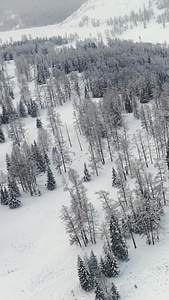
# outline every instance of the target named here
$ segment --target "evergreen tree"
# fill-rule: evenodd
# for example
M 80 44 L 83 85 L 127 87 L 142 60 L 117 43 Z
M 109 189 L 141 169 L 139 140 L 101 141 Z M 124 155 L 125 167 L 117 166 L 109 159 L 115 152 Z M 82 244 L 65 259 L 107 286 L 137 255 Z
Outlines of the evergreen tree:
M 18 208 L 21 204 L 21 201 L 17 198 L 12 198 L 12 196 L 9 196 L 9 208 L 14 209 L 14 208 Z
M 36 127 L 38 128 L 42 128 L 42 123 L 41 119 L 37 118 L 36 121 Z
M 97 258 L 92 249 L 91 252 L 90 256 L 88 260 L 88 264 L 90 272 L 93 278 L 94 281 L 94 278 L 99 278 L 100 272 Z
M 11 193 L 13 196 L 13 198 L 19 198 L 21 196 L 20 193 L 19 189 L 16 182 L 14 178 L 9 178 L 8 176 L 8 190 L 11 197 Z
M 30 100 L 27 104 L 27 109 L 28 115 L 31 115 L 31 107 Z
M 9 122 L 9 114 L 5 106 L 3 104 L 2 109 L 2 117 L 1 118 L 2 124 L 8 124 Z
M 46 152 L 44 154 L 44 158 L 46 166 L 47 167 L 49 167 L 50 163 L 50 160 Z
M 84 263 L 84 262 L 78 254 L 78 256 L 77 265 L 79 281 L 80 281 L 80 284 L 83 290 L 87 291 L 85 292 L 92 290 L 94 286 L 93 285 L 93 280 L 91 275 L 87 269 Z
M 106 300 L 106 298 L 101 286 L 100 283 L 98 283 L 95 279 L 95 300 Z
M 0 143 L 4 143 L 5 141 L 5 137 L 3 132 L 1 128 L 0 129 Z
M 84 163 L 84 174 L 83 181 L 86 182 L 90 181 L 91 179 L 91 175 L 90 175 L 86 165 L 86 163 Z
M 125 109 L 127 113 L 132 113 L 133 111 L 131 100 L 129 96 L 130 95 L 127 95 L 125 101 Z
M 112 186 L 117 186 L 118 184 L 118 183 L 117 180 L 118 182 L 117 178 L 117 174 L 114 168 L 112 168 Z
M 110 232 L 111 248 L 114 255 L 119 259 L 124 260 L 128 260 L 128 250 L 126 245 L 122 237 L 120 229 L 118 223 L 117 219 L 116 219 L 113 214 L 111 217 L 110 224 Z
M 19 111 L 19 116 L 24 118 L 28 115 L 27 114 L 26 108 L 22 100 L 20 100 L 18 109 Z
M 56 187 L 56 182 L 54 178 L 53 174 L 50 168 L 51 167 L 48 167 L 47 174 L 47 189 L 50 190 L 54 190 Z
M 117 263 L 113 256 L 114 255 L 108 252 L 105 257 L 104 264 L 104 271 L 102 271 L 106 277 L 116 277 L 118 274 L 119 273 Z
M 45 174 L 46 169 L 46 165 L 45 160 L 35 141 L 34 140 L 34 144 L 31 145 L 32 158 L 35 162 L 36 165 L 39 172 L 39 173 L 44 172 Z
M 1 204 L 6 205 L 8 205 L 8 201 L 9 201 L 8 197 L 8 193 L 6 187 L 3 188 L 1 185 L 0 196 L 1 200 Z
M 120 296 L 114 283 L 112 283 L 110 291 L 110 293 L 107 300 L 116 300 L 120 299 Z
M 168 169 L 169 171 L 169 140 L 168 138 L 166 149 L 166 160 Z
M 105 276 L 106 270 L 106 265 L 104 260 L 102 256 L 100 258 L 100 262 L 99 267 L 100 265 L 100 270 L 101 274 L 104 274 Z
M 10 208 L 12 209 L 17 208 L 21 205 L 21 201 L 19 200 L 20 194 L 19 189 L 14 179 L 12 177 L 12 179 L 8 177 L 8 183 L 9 199 L 9 203 L 8 203 Z
M 31 117 L 35 118 L 36 116 L 37 118 L 38 110 L 38 106 L 35 101 L 31 99 L 30 104 L 30 110 L 31 108 L 30 113 Z

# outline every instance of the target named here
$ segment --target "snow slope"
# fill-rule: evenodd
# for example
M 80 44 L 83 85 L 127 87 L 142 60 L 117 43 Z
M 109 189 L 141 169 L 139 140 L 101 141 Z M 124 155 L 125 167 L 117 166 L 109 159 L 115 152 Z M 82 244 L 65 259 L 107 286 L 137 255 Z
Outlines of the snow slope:
M 99 19 L 100 23 L 104 23 L 107 19 L 120 16 L 123 16 L 131 13 L 129 12 L 133 11 L 137 12 L 145 6 L 148 7 L 149 3 L 149 0 L 117 0 L 119 1 L 113 0 L 89 0 L 85 3 L 76 11 L 69 17 L 64 21 L 62 23 L 63 25 L 67 24 L 70 26 L 79 26 L 79 23 L 81 19 L 87 16 L 90 19 Z
M 107 25 L 106 20 L 112 18 L 127 15 L 129 16 L 132 11 L 138 13 L 140 9 L 143 10 L 144 6 L 147 10 L 149 6 L 149 0 L 104 0 L 89 0 L 63 22 L 59 24 L 42 27 L 29 28 L 25 29 L 9 31 L 5 32 L 0 32 L 0 40 L 3 42 L 8 42 L 12 39 L 13 41 L 22 40 L 23 35 L 30 36 L 33 38 L 40 37 L 49 37 L 57 35 L 66 36 L 77 33 L 80 39 L 91 38 L 98 38 L 102 39 L 106 41 L 107 37 L 108 36 L 112 37 L 110 32 L 112 27 Z M 164 41 L 169 41 L 169 23 L 166 23 L 166 28 L 163 28 L 163 24 L 158 24 L 155 20 L 159 14 L 163 12 L 162 10 L 158 10 L 156 4 L 156 0 L 152 0 L 151 3 L 154 13 L 153 17 L 147 25 L 145 29 L 143 24 L 138 24 L 137 27 L 129 28 L 121 35 L 117 35 L 115 36 L 124 39 L 131 39 L 135 41 L 139 41 L 141 36 L 141 41 L 148 41 L 154 43 L 164 43 Z M 99 21 L 100 25 L 95 27 L 92 24 L 92 20 Z M 86 19 L 87 17 L 87 23 L 85 20 L 83 26 L 79 26 L 80 22 Z
M 0 299 L 5 300 L 61 300 L 94 300 L 94 292 L 87 293 L 81 290 L 78 280 L 76 266 L 78 253 L 82 256 L 89 252 L 92 248 L 99 258 L 102 252 L 102 244 L 99 239 L 96 245 L 81 249 L 75 246 L 70 246 L 68 237 L 65 231 L 65 227 L 60 218 L 60 212 L 62 205 L 69 205 L 70 200 L 68 193 L 64 192 L 62 187 L 61 178 L 53 168 L 54 175 L 57 182 L 57 190 L 50 192 L 47 191 L 44 184 L 46 174 L 39 178 L 40 188 L 42 195 L 34 197 L 22 194 L 22 206 L 15 210 L 10 210 L 8 207 L 0 206 L 0 238 L 1 242 L 0 253 L 0 280 L 1 284 L 0 295 Z M 158 299 L 168 300 L 169 276 L 169 209 L 167 205 L 160 232 L 160 241 L 154 246 L 149 246 L 145 243 L 145 239 L 136 235 L 136 241 L 138 248 L 135 250 L 130 239 L 128 241 L 130 260 L 120 264 L 120 275 L 113 279 L 120 293 L 122 300 L 160 300 Z M 80 150 L 76 137 L 74 129 L 72 103 L 68 101 L 64 106 L 55 108 L 60 114 L 63 122 L 67 123 L 73 146 L 70 150 L 72 160 L 71 167 L 77 170 L 81 177 L 83 174 L 83 163 L 87 162 L 88 154 L 87 146 L 84 139 L 80 137 L 83 150 Z M 86 188 L 88 189 L 88 195 L 98 212 L 100 217 L 99 222 L 101 223 L 103 215 L 101 202 L 97 198 L 94 192 L 103 189 L 109 191 L 112 198 L 116 201 L 116 189 L 111 187 L 111 174 L 112 164 L 107 156 L 106 164 L 101 171 L 99 177 L 93 176 L 91 182 L 85 183 Z M 36 131 L 35 120 L 29 117 L 25 119 L 25 125 L 27 129 L 27 140 L 32 142 L 36 135 Z M 5 131 L 7 141 L 1 146 L 0 169 L 5 169 L 4 160 L 6 152 L 10 152 L 10 142 Z M 131 114 L 128 117 L 129 134 L 133 135 L 140 126 L 140 121 L 135 119 Z M 16 84 L 16 78 L 12 78 L 15 85 L 15 104 L 19 99 L 19 93 Z M 45 128 L 47 127 L 46 116 L 46 111 L 41 111 L 41 118 Z M 14 65 L 11 61 L 8 65 L 8 69 L 11 75 L 14 73 Z
M 1 284 L 0 293 L 0 299 L 7 300 L 94 300 L 94 292 L 86 293 L 80 288 L 77 276 L 76 266 L 77 254 L 83 255 L 90 252 L 90 247 L 86 249 L 80 249 L 74 246 L 69 246 L 68 237 L 65 232 L 65 228 L 60 218 L 60 212 L 62 205 L 69 205 L 69 195 L 63 191 L 61 179 L 53 169 L 57 184 L 57 190 L 48 193 L 44 185 L 45 177 L 40 178 L 42 197 L 31 197 L 27 195 L 22 195 L 22 207 L 12 210 L 0 205 L 0 280 Z M 121 295 L 121 300 L 168 300 L 169 280 L 169 209 L 167 205 L 160 232 L 160 241 L 154 246 L 147 246 L 144 238 L 136 237 L 138 248 L 134 249 L 132 243 L 128 241 L 130 260 L 120 266 L 120 275 L 113 280 Z M 8 40 L 10 36 L 15 40 L 21 39 L 23 34 L 41 37 L 45 36 L 49 37 L 54 35 L 78 32 L 80 39 L 91 35 L 97 37 L 99 30 L 103 35 L 106 28 L 105 24 L 98 28 L 89 27 L 79 28 L 77 23 L 86 14 L 92 18 L 99 16 L 102 20 L 113 15 L 119 16 L 143 6 L 148 1 L 128 1 L 116 0 L 95 1 L 91 0 L 76 13 L 59 26 L 57 25 L 0 33 L 0 37 L 3 41 Z M 83 163 L 87 161 L 88 153 L 87 145 L 81 136 L 83 151 L 80 151 L 74 130 L 72 110 L 72 103 L 67 103 L 63 106 L 56 109 L 61 115 L 62 121 L 67 123 L 73 145 L 71 152 L 72 162 L 71 166 L 77 170 L 82 177 Z M 156 42 L 169 41 L 169 27 L 163 28 L 152 20 L 145 29 L 141 25 L 125 32 L 121 38 L 138 40 Z M 102 217 L 102 207 L 94 192 L 103 189 L 109 191 L 113 199 L 116 199 L 116 194 L 111 185 L 111 171 L 112 165 L 107 157 L 106 164 L 97 179 L 94 175 L 91 182 L 85 184 L 88 190 L 88 196 Z M 6 131 L 6 143 L 0 146 L 0 169 L 5 170 L 5 154 L 10 151 L 11 144 L 7 137 Z M 27 138 L 31 143 L 36 136 L 35 119 L 26 118 Z M 140 122 L 135 120 L 131 116 L 128 121 L 131 135 L 140 127 Z M 97 245 L 92 248 L 99 258 L 101 251 L 101 241 L 98 241 Z M 47 127 L 46 113 L 41 111 L 41 117 L 43 124 Z M 19 92 L 14 78 L 16 102 L 19 101 Z M 14 67 L 11 62 L 8 66 L 10 74 L 14 73 Z M 106 12 L 112 2 L 111 11 Z

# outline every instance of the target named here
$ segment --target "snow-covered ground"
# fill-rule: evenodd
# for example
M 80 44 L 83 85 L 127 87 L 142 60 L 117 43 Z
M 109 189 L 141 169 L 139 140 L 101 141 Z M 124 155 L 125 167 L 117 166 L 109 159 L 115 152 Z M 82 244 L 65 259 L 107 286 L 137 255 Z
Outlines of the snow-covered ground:
M 77 260 L 77 254 L 83 255 L 92 248 L 80 249 L 75 246 L 70 246 L 68 236 L 65 231 L 65 227 L 60 218 L 60 212 L 62 205 L 69 205 L 70 200 L 68 193 L 63 192 L 61 177 L 53 169 L 57 184 L 57 189 L 49 193 L 44 186 L 45 177 L 40 178 L 42 195 L 34 197 L 22 194 L 22 207 L 12 211 L 8 207 L 0 206 L 0 280 L 1 284 L 0 293 L 0 299 L 5 300 L 83 300 L 94 300 L 94 292 L 87 293 L 81 290 L 78 280 L 76 264 Z M 136 236 L 137 250 L 128 239 L 130 261 L 120 264 L 120 275 L 113 280 L 119 291 L 122 300 L 169 300 L 169 209 L 167 204 L 160 231 L 160 241 L 153 246 L 148 246 L 143 238 Z M 98 32 L 104 33 L 107 28 L 105 24 L 98 28 L 88 27 L 78 28 L 78 21 L 87 13 L 92 19 L 96 16 L 102 17 L 103 21 L 110 16 L 123 15 L 133 10 L 138 10 L 143 4 L 147 5 L 148 1 L 125 0 L 97 1 L 92 0 L 87 2 L 90 4 L 90 13 L 85 3 L 80 10 L 60 25 L 57 25 L 6 32 L 0 32 L 1 41 L 9 40 L 10 36 L 14 40 L 20 40 L 24 34 L 39 37 L 69 34 L 77 32 L 81 39 L 90 36 L 97 36 Z M 83 163 L 87 162 L 88 150 L 84 139 L 80 136 L 83 151 L 80 150 L 74 129 L 72 103 L 68 102 L 55 110 L 60 113 L 62 121 L 67 123 L 73 145 L 71 149 L 72 167 L 76 169 L 81 176 L 83 175 Z M 106 163 L 98 177 L 93 176 L 91 182 L 85 183 L 89 197 L 96 208 L 100 216 L 102 215 L 102 206 L 94 192 L 103 189 L 109 191 L 112 198 L 116 199 L 116 191 L 111 186 L 111 174 L 112 164 L 107 156 Z M 141 25 L 125 32 L 121 38 L 146 41 L 162 43 L 169 40 L 169 25 L 164 29 L 152 20 L 145 29 Z M 35 120 L 29 117 L 25 121 L 27 132 L 27 138 L 31 143 L 36 137 L 36 129 Z M 11 143 L 7 137 L 6 131 L 6 143 L 0 145 L 0 169 L 5 171 L 5 154 L 10 151 Z M 132 135 L 140 126 L 140 122 L 130 117 L 128 126 Z M 92 249 L 99 256 L 102 250 L 102 244 L 100 240 Z M 42 122 L 47 126 L 46 113 L 42 110 L 41 115 Z M 14 74 L 13 63 L 9 63 L 8 67 L 10 74 Z M 15 101 L 19 101 L 19 93 L 16 85 L 14 91 L 16 97 Z M 111 6 L 111 10 L 107 13 L 106 7 Z
M 22 206 L 16 210 L 12 210 L 5 206 L 0 206 L 0 238 L 1 242 L 0 253 L 0 278 L 1 284 L 0 295 L 0 299 L 7 300 L 26 300 L 30 299 L 41 300 L 53 300 L 58 299 L 71 300 L 94 299 L 94 292 L 85 293 L 80 287 L 77 275 L 77 255 L 79 254 L 83 257 L 86 253 L 90 253 L 91 247 L 99 258 L 102 253 L 102 242 L 98 240 L 96 245 L 81 249 L 75 246 L 70 246 L 68 236 L 65 231 L 65 226 L 60 218 L 60 213 L 62 205 L 69 205 L 70 201 L 68 193 L 64 192 L 62 186 L 62 179 L 53 168 L 53 170 L 57 183 L 57 190 L 48 192 L 45 187 L 45 174 L 39 180 L 42 196 L 29 197 L 31 196 L 22 194 Z M 113 279 L 120 293 L 122 300 L 150 300 L 155 300 L 159 299 L 168 300 L 169 276 L 169 209 L 167 205 L 160 232 L 160 241 L 154 246 L 148 246 L 145 242 L 145 238 L 135 236 L 138 249 L 134 249 L 132 242 L 128 240 L 130 260 L 120 264 L 120 275 Z M 69 130 L 71 139 L 73 146 L 70 150 L 72 160 L 71 167 L 77 170 L 81 177 L 83 175 L 83 163 L 87 162 L 88 154 L 87 146 L 82 136 L 80 135 L 83 151 L 80 150 L 74 129 L 73 120 L 73 111 L 71 102 L 67 102 L 64 106 L 56 108 L 56 111 L 60 113 L 63 123 L 66 122 Z M 101 171 L 99 177 L 93 176 L 91 182 L 85 183 L 89 197 L 100 215 L 100 224 L 102 220 L 102 205 L 95 194 L 95 192 L 101 189 L 109 191 L 112 199 L 116 200 L 116 189 L 111 187 L 111 174 L 112 164 L 107 156 L 106 164 Z M 25 119 L 25 125 L 27 129 L 27 138 L 31 143 L 36 137 L 36 130 L 35 120 L 29 117 Z M 7 137 L 7 131 L 6 136 L 7 141 L 1 145 L 1 152 L 0 163 L 1 169 L 5 170 L 5 153 L 10 151 L 11 144 Z M 128 120 L 129 134 L 133 134 L 136 130 L 140 128 L 140 121 L 129 115 Z M 41 111 L 41 117 L 44 127 L 47 126 L 46 115 L 46 111 Z M 15 104 L 19 99 L 19 93 L 16 84 L 16 78 L 13 78 L 15 86 L 14 90 L 16 95 Z M 11 61 L 8 65 L 8 69 L 11 75 L 14 74 L 14 65 Z
M 64 21 L 59 24 L 41 27 L 30 28 L 10 31 L 0 32 L 0 40 L 3 42 L 8 42 L 12 39 L 14 41 L 21 40 L 24 35 L 34 38 L 39 37 L 50 37 L 58 35 L 65 36 L 65 35 L 70 36 L 69 35 L 77 33 L 80 39 L 84 40 L 86 38 L 97 38 L 99 37 L 106 41 L 108 30 L 111 38 L 112 37 L 110 33 L 111 27 L 107 25 L 105 21 L 108 19 L 121 16 L 128 15 L 133 11 L 138 13 L 140 8 L 142 11 L 144 6 L 147 10 L 149 6 L 149 0 L 118 0 L 120 1 L 112 0 L 89 0 L 80 7 L 80 8 Z M 169 23 L 166 23 L 166 28 L 163 28 L 163 25 L 155 22 L 156 16 L 162 13 L 162 10 L 158 10 L 156 6 L 156 0 L 151 1 L 154 12 L 154 16 L 147 25 L 145 29 L 142 23 L 126 31 L 122 35 L 116 36 L 122 39 L 131 39 L 134 41 L 140 41 L 140 37 L 142 41 L 156 43 L 164 43 L 164 41 L 169 41 Z M 80 21 L 86 17 L 89 19 L 88 24 L 81 27 L 79 25 Z M 101 25 L 98 27 L 93 27 L 92 22 L 91 24 L 92 19 L 99 20 Z

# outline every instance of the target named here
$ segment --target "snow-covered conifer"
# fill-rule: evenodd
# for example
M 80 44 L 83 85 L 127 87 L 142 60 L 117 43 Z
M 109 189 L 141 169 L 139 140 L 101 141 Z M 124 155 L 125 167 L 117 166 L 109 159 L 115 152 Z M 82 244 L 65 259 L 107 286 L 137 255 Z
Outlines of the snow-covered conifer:
M 84 163 L 84 177 L 83 178 L 84 182 L 87 182 L 91 180 L 91 175 L 90 175 L 86 165 L 86 163 Z
M 36 121 L 36 127 L 38 128 L 42 128 L 42 122 L 40 118 L 37 118 Z
M 6 205 L 8 205 L 9 200 L 8 196 L 8 192 L 6 188 L 7 187 L 3 187 L 1 186 L 0 194 L 1 204 Z
M 92 277 L 88 270 L 87 271 L 87 267 L 86 267 L 84 262 L 78 254 L 77 266 L 78 274 L 78 275 L 81 287 L 82 287 L 82 289 L 86 291 L 86 292 L 92 290 L 94 286 Z
M 99 283 L 96 279 L 95 282 L 95 300 L 106 300 L 107 299 L 103 290 L 101 286 L 100 281 Z
M 97 257 L 96 256 L 93 251 L 92 249 L 91 252 L 90 256 L 88 260 L 88 265 L 90 272 L 93 277 L 93 279 L 95 278 L 99 278 L 100 274 L 100 270 Z
M 1 128 L 0 129 L 0 143 L 4 143 L 5 141 L 5 137 L 3 132 Z
M 112 281 L 111 286 L 110 292 L 107 299 L 108 300 L 116 300 L 120 299 L 120 297 L 119 292 L 118 292 L 116 287 L 114 283 Z
M 104 269 L 102 271 L 105 276 L 110 278 L 111 277 L 115 277 L 117 276 L 119 272 L 116 260 L 115 259 L 113 256 L 113 253 L 111 253 L 107 252 L 105 256 L 104 263 Z
M 111 216 L 110 225 L 110 233 L 111 247 L 112 251 L 116 258 L 123 260 L 128 260 L 128 250 L 126 245 L 122 237 L 121 232 L 119 227 L 117 218 L 113 215 Z
M 10 208 L 12 209 L 17 208 L 21 205 L 21 201 L 19 200 L 20 196 L 19 188 L 18 187 L 15 180 L 13 179 L 15 178 L 9 178 L 8 176 L 8 187 L 9 197 L 9 201 L 8 203 Z
M 50 190 L 54 190 L 56 187 L 56 182 L 54 178 L 53 174 L 50 168 L 51 167 L 48 167 L 47 174 L 47 189 Z

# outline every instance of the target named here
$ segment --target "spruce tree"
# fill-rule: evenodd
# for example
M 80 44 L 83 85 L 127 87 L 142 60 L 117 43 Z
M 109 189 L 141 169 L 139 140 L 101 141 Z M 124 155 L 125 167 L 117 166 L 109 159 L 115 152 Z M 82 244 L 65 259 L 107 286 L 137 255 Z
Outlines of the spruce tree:
M 27 115 L 27 113 L 25 105 L 24 105 L 22 100 L 20 100 L 18 109 L 19 111 L 19 116 L 25 118 Z
M 104 274 L 105 276 L 106 270 L 106 265 L 104 260 L 103 257 L 100 257 L 100 270 L 101 274 Z
M 31 117 L 35 118 L 36 116 L 37 118 L 38 110 L 38 106 L 35 101 L 31 99 L 30 104 L 31 108 L 30 113 Z
M 129 96 L 127 94 L 125 101 L 125 107 L 126 113 L 132 113 L 133 111 L 131 100 Z
M 12 193 L 14 198 L 19 198 L 21 196 L 20 193 L 19 189 L 16 182 L 14 178 L 9 178 L 8 176 L 8 190 L 11 196 Z
M 37 167 L 39 173 L 44 172 L 45 174 L 46 169 L 46 165 L 45 160 L 42 154 L 35 141 L 34 140 L 34 144 L 31 145 L 32 159 L 34 160 Z
M 1 185 L 0 196 L 1 200 L 1 204 L 6 205 L 8 205 L 9 200 L 8 197 L 8 193 L 6 187 L 3 188 Z
M 93 251 L 92 249 L 91 252 L 88 262 L 89 269 L 91 274 L 93 278 L 94 281 L 94 278 L 99 278 L 100 274 L 100 271 L 98 261 L 96 256 Z
M 47 189 L 50 190 L 54 190 L 56 187 L 56 182 L 54 178 L 53 174 L 50 168 L 51 167 L 48 167 L 47 174 Z
M 117 174 L 114 168 L 112 168 L 112 186 L 117 186 L 118 185 Z
M 42 128 L 42 123 L 41 119 L 37 118 L 36 121 L 36 127 L 38 128 Z
M 84 262 L 78 254 L 78 256 L 77 265 L 79 281 L 80 281 L 80 284 L 83 290 L 87 291 L 85 292 L 92 290 L 94 286 L 93 285 L 93 280 L 91 275 L 87 269 Z
M 114 283 L 112 283 L 110 291 L 110 293 L 107 300 L 116 300 L 120 299 L 120 296 Z
M 8 124 L 9 122 L 9 114 L 5 106 L 3 104 L 2 109 L 2 117 L 1 118 L 2 124 Z
M 113 254 L 108 252 L 105 257 L 104 264 L 104 275 L 109 278 L 112 277 L 116 277 L 118 274 L 119 273 L 117 263 L 113 256 Z
M 9 199 L 9 203 L 8 203 L 10 208 L 12 209 L 17 208 L 21 205 L 21 201 L 19 200 L 20 194 L 19 189 L 17 185 L 15 180 L 13 178 L 9 178 L 8 176 L 8 185 Z
M 100 283 L 95 280 L 95 300 L 106 300 L 106 298 L 101 286 Z
M 169 140 L 167 141 L 166 152 L 166 160 L 168 169 L 169 171 Z
M 86 165 L 86 163 L 84 163 L 84 174 L 83 181 L 86 182 L 90 181 L 91 179 L 91 175 L 90 175 Z
M 0 143 L 4 143 L 5 141 L 5 137 L 3 132 L 1 128 L 0 129 Z
M 111 216 L 110 225 L 110 231 L 111 249 L 112 251 L 116 258 L 123 260 L 128 260 L 128 250 L 126 245 L 122 237 L 120 229 L 118 223 L 117 218 L 114 217 L 114 215 Z
M 44 158 L 46 167 L 48 167 L 49 169 L 50 161 L 50 160 L 46 152 L 44 154 Z

